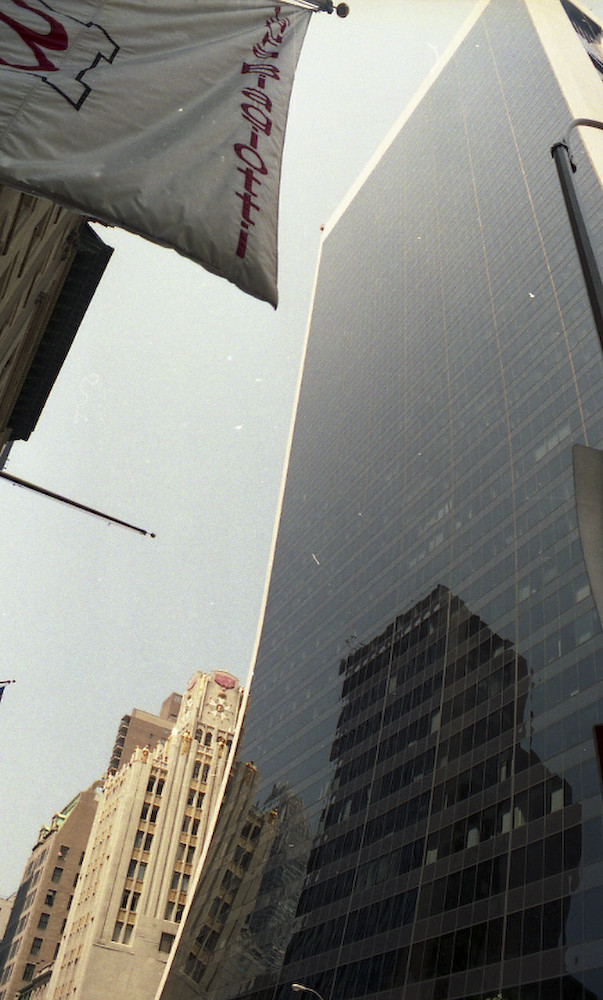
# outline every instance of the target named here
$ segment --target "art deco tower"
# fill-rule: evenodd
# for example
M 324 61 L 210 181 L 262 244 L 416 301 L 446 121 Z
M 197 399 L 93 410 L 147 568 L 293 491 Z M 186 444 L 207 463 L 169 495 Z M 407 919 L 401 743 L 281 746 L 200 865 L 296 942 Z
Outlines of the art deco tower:
M 216 670 L 211 676 L 195 672 L 182 699 L 177 721 L 169 738 L 152 749 L 138 749 L 128 764 L 107 777 L 82 867 L 82 871 L 47 995 L 55 1000 L 70 998 L 129 1000 L 133 996 L 152 996 L 158 983 L 186 905 L 189 884 L 218 795 L 243 692 L 233 675 Z

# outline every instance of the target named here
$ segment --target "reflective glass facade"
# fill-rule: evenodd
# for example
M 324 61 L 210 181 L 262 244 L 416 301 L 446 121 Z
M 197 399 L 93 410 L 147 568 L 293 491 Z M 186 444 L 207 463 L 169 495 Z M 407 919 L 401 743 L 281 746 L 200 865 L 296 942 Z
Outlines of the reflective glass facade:
M 168 1000 L 204 994 L 219 1000 L 289 998 L 292 981 L 312 987 L 328 1000 L 368 997 L 546 1000 L 603 998 L 603 819 L 592 726 L 603 721 L 602 636 L 584 564 L 575 511 L 571 445 L 603 446 L 603 364 L 549 148 L 572 117 L 524 0 L 493 0 L 482 11 L 382 159 L 325 240 L 263 632 L 239 757 L 253 764 L 253 810 L 232 838 L 241 859 L 220 884 L 216 848 L 200 884 L 189 931 L 185 928 L 163 996 Z M 584 153 L 577 149 L 579 191 L 599 250 L 603 249 L 602 191 Z M 576 40 L 560 4 L 535 5 L 562 18 L 558 30 Z M 254 828 L 271 831 L 264 851 L 253 850 L 249 839 Z M 602 86 L 580 49 L 591 87 Z M 216 843 L 230 822 L 225 809 Z

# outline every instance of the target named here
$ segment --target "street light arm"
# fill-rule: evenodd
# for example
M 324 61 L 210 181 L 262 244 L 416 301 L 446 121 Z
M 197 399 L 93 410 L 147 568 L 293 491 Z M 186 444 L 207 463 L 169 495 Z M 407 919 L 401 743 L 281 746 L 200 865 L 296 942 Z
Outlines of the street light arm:
M 305 985 L 297 983 L 291 984 L 291 989 L 296 992 L 308 992 L 313 994 L 320 1000 L 324 1000 L 320 993 L 314 989 Z
M 570 121 L 564 137 L 564 141 L 566 145 L 569 145 L 569 136 L 571 131 L 576 127 L 585 126 L 597 128 L 603 130 L 603 122 L 588 118 L 578 118 Z
M 588 126 L 603 130 L 603 122 L 585 118 L 579 118 L 570 121 L 563 139 L 552 146 L 551 153 L 555 163 L 564 200 L 590 303 L 599 340 L 603 351 L 603 283 L 596 256 L 573 182 L 572 174 L 576 172 L 576 165 L 571 155 L 569 144 L 569 134 L 575 127 Z

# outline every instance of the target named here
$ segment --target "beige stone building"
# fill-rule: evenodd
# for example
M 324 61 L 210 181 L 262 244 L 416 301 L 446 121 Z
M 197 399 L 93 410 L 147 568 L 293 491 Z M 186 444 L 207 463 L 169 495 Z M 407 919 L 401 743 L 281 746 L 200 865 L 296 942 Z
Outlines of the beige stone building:
M 276 839 L 284 834 L 291 836 L 290 827 L 280 822 L 277 810 L 272 808 L 260 809 L 256 804 L 259 777 L 256 767 L 250 762 L 235 761 L 232 767 L 217 823 L 202 870 L 196 873 L 193 895 L 184 923 L 169 959 L 170 969 L 166 969 L 157 995 L 163 1000 L 191 1000 L 228 985 L 232 965 L 240 967 L 242 947 L 246 963 L 253 963 L 255 956 L 243 926 L 255 905 L 266 863 Z M 274 938 L 274 930 L 270 927 L 268 935 Z
M 45 1000 L 82 997 L 86 1000 L 127 1000 L 154 996 L 186 906 L 189 887 L 219 793 L 242 700 L 242 689 L 232 675 L 218 671 L 210 675 L 195 672 L 183 697 L 176 724 L 167 740 L 153 749 L 138 749 L 128 764 L 107 777 L 91 835 L 78 886 Z
M 46 991 L 52 972 L 52 963 L 37 971 L 33 980 L 20 989 L 15 996 L 15 1000 L 41 1000 L 45 995 Z
M 1 942 L 5 932 L 15 899 L 15 892 L 7 898 L 0 898 L 0 942 Z
M 0 452 L 8 442 L 28 437 L 40 414 L 112 252 L 89 227 L 84 219 L 53 203 L 0 186 Z
M 133 709 L 129 715 L 124 715 L 120 722 L 108 769 L 108 774 L 114 774 L 123 764 L 127 764 L 137 747 L 149 747 L 154 748 L 159 741 L 165 742 L 177 720 L 183 696 L 174 692 L 163 701 L 159 716 L 139 709 Z
M 100 786 L 96 783 L 87 790 L 79 794 L 59 812 L 41 830 L 26 866 L 22 880 L 15 897 L 5 934 L 0 947 L 0 1000 L 13 1000 L 17 992 L 31 983 L 42 969 L 52 962 L 57 952 L 73 897 L 99 797 Z

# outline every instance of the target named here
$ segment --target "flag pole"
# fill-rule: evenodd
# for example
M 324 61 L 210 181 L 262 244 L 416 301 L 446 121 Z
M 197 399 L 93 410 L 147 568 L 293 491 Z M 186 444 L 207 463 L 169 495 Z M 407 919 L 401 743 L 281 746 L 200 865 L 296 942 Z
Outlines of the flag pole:
M 332 0 L 291 0 L 297 6 L 301 6 L 316 12 L 324 12 L 330 14 L 335 13 L 341 18 L 347 17 L 349 13 L 349 7 L 347 3 L 339 3 L 335 6 Z
M 40 494 L 64 503 L 75 508 L 136 532 L 143 535 L 155 538 L 155 534 L 142 528 L 125 521 L 112 516 L 106 513 L 66 497 L 60 494 L 39 486 L 0 470 L 0 478 L 4 479 L 18 486 L 31 490 Z
M 13 679 L 7 679 L 9 680 L 4 680 L 0 681 L 0 701 L 2 698 L 2 696 L 4 692 L 5 687 L 10 684 L 17 682 Z

